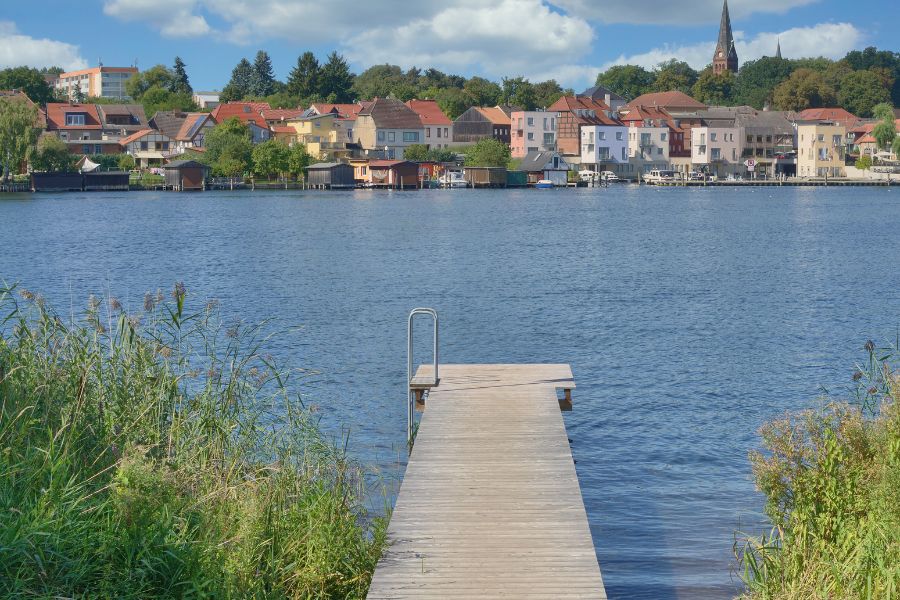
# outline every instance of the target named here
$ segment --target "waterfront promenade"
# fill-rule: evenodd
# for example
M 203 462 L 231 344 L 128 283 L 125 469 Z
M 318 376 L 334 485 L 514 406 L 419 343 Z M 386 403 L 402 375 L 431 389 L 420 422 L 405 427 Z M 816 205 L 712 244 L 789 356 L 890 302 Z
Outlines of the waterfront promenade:
M 388 530 L 388 545 L 379 562 L 368 595 L 369 599 L 537 598 L 606 599 L 605 590 L 560 409 L 572 406 L 566 399 L 575 384 L 569 365 L 441 365 L 439 384 L 430 391 Z M 430 366 L 420 367 L 416 381 L 433 372 Z M 557 400 L 557 390 L 564 390 L 564 397 Z

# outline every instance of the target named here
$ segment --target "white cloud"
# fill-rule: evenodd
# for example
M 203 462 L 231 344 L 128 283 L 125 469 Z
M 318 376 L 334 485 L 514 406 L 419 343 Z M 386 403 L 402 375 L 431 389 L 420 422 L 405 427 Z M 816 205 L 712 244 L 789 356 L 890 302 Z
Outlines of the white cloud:
M 783 57 L 788 58 L 811 57 L 823 56 L 827 58 L 837 59 L 858 46 L 864 39 L 864 34 L 851 23 L 823 23 L 808 27 L 793 28 L 785 31 L 760 33 L 747 40 L 741 31 L 734 31 L 736 49 L 741 63 L 765 56 L 773 56 L 779 39 Z M 685 61 L 696 69 L 701 69 L 711 62 L 716 43 L 714 41 L 682 46 L 671 46 L 665 45 L 639 54 L 628 56 L 623 55 L 601 67 L 601 71 L 615 64 L 635 64 L 650 68 L 672 58 Z
M 554 0 L 554 4 L 559 6 L 570 13 L 590 20 L 609 23 L 694 25 L 698 23 L 715 23 L 720 20 L 723 2 L 719 0 L 691 0 L 688 8 L 684 2 L 674 2 L 670 0 L 607 0 L 601 3 L 594 0 Z M 729 4 L 729 13 L 733 21 L 757 13 L 771 13 L 782 14 L 794 8 L 814 3 L 819 0 L 732 0 Z
M 198 4 L 193 0 L 108 0 L 104 6 L 104 13 L 124 21 L 136 21 L 150 24 L 167 37 L 188 37 L 207 34 L 213 30 L 202 15 L 194 14 Z
M 19 32 L 15 24 L 9 21 L 0 21 L 0 68 L 23 66 L 28 66 L 38 68 L 44 67 L 59 66 L 67 70 L 75 70 L 87 67 L 87 62 L 80 54 L 79 48 L 74 45 L 54 40 L 33 38 Z
M 477 0 L 463 0 L 444 8 L 429 17 L 416 19 L 401 26 L 383 26 L 370 28 L 347 44 L 347 54 L 357 64 L 364 66 L 386 62 L 398 63 L 402 66 L 430 66 L 451 71 L 477 69 L 488 76 L 517 75 L 532 77 L 548 72 L 556 72 L 561 63 L 577 60 L 590 51 L 594 35 L 593 29 L 583 20 L 553 11 L 540 0 L 501 0 L 491 5 Z

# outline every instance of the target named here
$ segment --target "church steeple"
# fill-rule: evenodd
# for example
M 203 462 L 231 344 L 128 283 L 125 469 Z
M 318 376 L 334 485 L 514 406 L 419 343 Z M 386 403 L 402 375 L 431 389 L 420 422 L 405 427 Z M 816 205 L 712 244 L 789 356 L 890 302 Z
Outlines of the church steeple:
M 780 45 L 780 37 L 777 42 L 777 46 L 775 58 L 782 59 L 782 55 Z
M 716 75 L 720 74 L 727 70 L 737 73 L 738 68 L 738 58 L 735 47 L 728 8 L 727 4 L 727 0 L 724 0 L 717 45 L 713 59 L 713 70 Z

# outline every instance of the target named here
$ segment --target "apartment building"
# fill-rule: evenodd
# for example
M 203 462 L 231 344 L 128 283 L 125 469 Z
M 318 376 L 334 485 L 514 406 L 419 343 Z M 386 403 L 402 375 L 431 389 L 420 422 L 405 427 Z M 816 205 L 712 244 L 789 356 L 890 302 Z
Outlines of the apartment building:
M 842 177 L 846 175 L 845 167 L 846 145 L 845 147 L 846 126 L 833 122 L 824 121 L 818 122 L 801 122 L 797 123 L 797 174 L 801 177 Z
M 124 83 L 132 76 L 138 73 L 138 69 L 134 67 L 107 67 L 102 65 L 97 67 L 76 71 L 62 73 L 53 82 L 53 87 L 63 93 L 70 99 L 76 99 L 76 88 L 80 88 L 83 98 L 94 97 L 123 99 L 128 98 Z
M 511 125 L 510 138 L 511 157 L 519 159 L 524 158 L 528 153 L 535 152 L 555 151 L 556 147 L 556 133 L 557 123 L 556 112 L 540 111 L 513 111 L 510 116 Z

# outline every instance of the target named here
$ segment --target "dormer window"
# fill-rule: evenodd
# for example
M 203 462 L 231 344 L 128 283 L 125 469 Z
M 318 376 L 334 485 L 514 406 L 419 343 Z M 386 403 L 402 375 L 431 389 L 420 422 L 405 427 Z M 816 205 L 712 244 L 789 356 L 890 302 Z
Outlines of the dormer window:
M 81 113 L 66 113 L 66 126 L 85 126 L 85 114 Z

